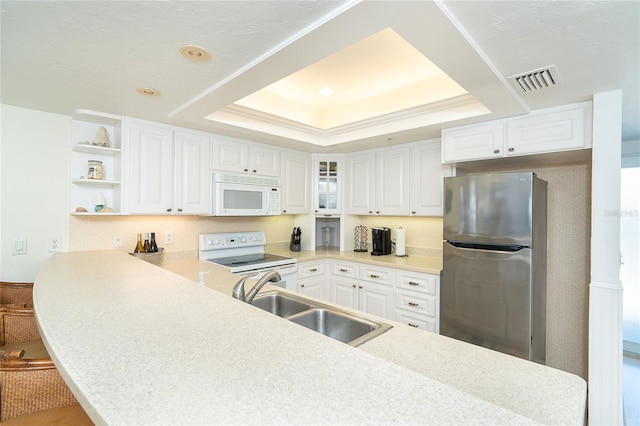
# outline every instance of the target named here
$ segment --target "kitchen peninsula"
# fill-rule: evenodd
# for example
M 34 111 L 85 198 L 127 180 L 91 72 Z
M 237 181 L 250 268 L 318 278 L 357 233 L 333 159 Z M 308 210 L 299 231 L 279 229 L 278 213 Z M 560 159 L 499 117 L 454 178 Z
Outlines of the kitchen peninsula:
M 586 382 L 574 375 L 389 321 L 393 328 L 356 349 L 229 297 L 229 291 L 238 277 L 211 263 L 187 260 L 159 268 L 115 250 L 104 251 L 59 253 L 51 257 L 38 275 L 34 289 L 34 302 L 42 337 L 59 370 L 85 410 L 96 424 L 417 424 L 583 424 L 586 393 Z M 198 284 L 199 273 L 203 271 L 206 285 Z

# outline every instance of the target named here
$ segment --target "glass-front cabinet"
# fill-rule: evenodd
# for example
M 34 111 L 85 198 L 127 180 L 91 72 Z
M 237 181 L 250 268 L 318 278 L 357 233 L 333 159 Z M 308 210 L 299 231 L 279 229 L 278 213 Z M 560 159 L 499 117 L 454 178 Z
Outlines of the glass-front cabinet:
M 342 157 L 338 156 L 322 156 L 314 159 L 315 169 L 314 213 L 319 214 L 339 214 L 341 211 L 341 191 Z

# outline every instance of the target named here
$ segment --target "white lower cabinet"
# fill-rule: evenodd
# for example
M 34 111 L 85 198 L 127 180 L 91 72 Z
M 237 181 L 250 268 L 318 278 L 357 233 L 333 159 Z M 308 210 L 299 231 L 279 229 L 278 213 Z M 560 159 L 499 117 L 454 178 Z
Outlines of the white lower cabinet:
M 438 275 L 426 274 L 404 271 L 397 272 L 397 279 L 395 289 L 395 320 L 413 327 L 422 329 L 436 333 L 439 333 L 439 288 L 440 279 Z
M 358 296 L 358 281 L 354 279 L 331 275 L 329 279 L 330 295 L 330 301 L 349 308 L 359 309 Z
M 326 267 L 326 261 L 322 260 L 318 261 L 302 262 L 298 264 L 298 292 L 322 300 L 327 300 L 327 288 L 326 284 L 327 280 Z
M 349 308 L 358 310 L 439 334 L 439 287 L 440 279 L 438 275 L 415 272 L 355 262 L 330 259 L 302 262 L 298 262 L 298 292 Z
M 394 292 L 393 287 L 385 285 L 381 285 L 369 282 L 363 281 L 359 284 L 358 293 L 358 309 L 368 313 L 376 315 L 385 318 L 390 319 L 394 318 L 393 304 L 394 298 Z
M 386 269 L 374 268 L 367 265 L 358 264 L 347 262 L 333 261 L 329 280 L 332 302 L 351 308 L 356 309 L 385 318 L 393 319 L 394 293 L 392 277 L 394 271 Z
M 331 302 L 350 308 L 355 309 L 389 319 L 394 319 L 393 310 L 393 303 L 394 289 L 390 286 L 377 284 L 365 281 L 358 281 L 350 278 L 346 278 L 333 275 L 330 278 Z

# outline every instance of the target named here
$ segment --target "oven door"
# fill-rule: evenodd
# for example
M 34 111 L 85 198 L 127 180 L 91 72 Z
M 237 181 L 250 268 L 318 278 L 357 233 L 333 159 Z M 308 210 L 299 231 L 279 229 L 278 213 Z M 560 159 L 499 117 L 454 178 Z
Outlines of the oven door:
M 281 281 L 276 283 L 268 283 L 292 291 L 297 291 L 297 264 L 290 264 L 292 265 L 287 265 L 265 268 L 260 268 L 236 273 L 239 275 L 247 275 L 258 271 L 258 274 L 250 278 L 256 280 L 264 276 L 268 272 L 274 270 L 278 272 L 281 277 Z M 246 288 L 249 288 L 248 283 Z

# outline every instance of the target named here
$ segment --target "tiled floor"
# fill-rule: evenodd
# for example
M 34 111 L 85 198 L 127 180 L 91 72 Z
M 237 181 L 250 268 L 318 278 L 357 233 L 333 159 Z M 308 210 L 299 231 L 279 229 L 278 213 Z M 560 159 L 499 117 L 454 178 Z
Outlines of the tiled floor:
M 633 357 L 625 355 L 623 359 L 623 383 L 624 389 L 623 393 L 625 424 L 627 426 L 640 426 L 640 357 Z

